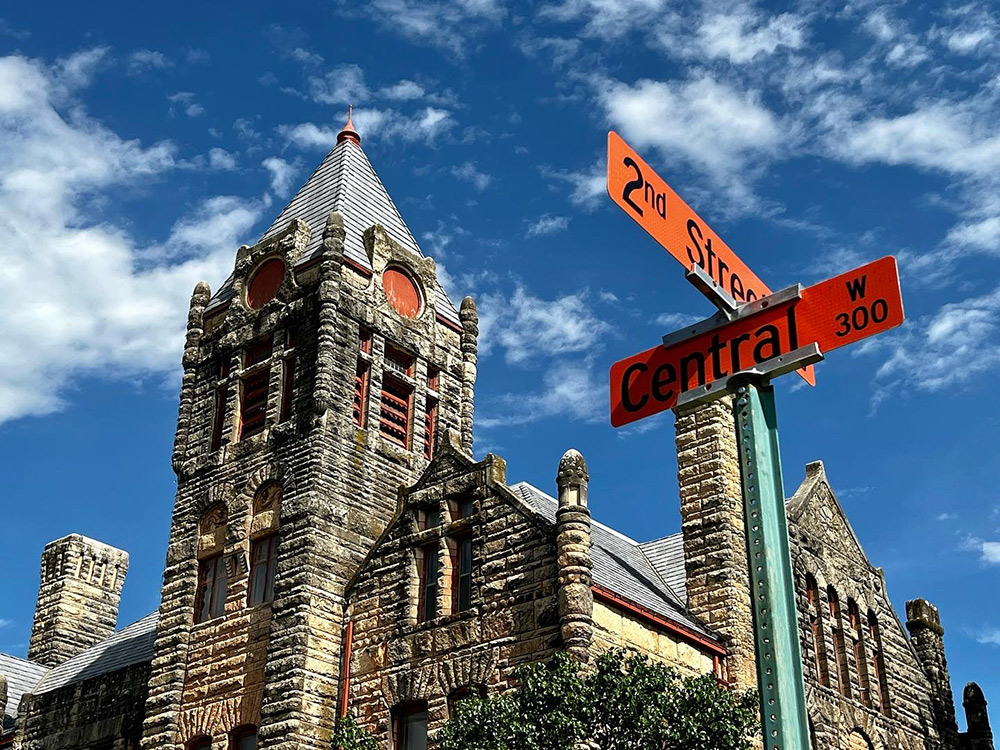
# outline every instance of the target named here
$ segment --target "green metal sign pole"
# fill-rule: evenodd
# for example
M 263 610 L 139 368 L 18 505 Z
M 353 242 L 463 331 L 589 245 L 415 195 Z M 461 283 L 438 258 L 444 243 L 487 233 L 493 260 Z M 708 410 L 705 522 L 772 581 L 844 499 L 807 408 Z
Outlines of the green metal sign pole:
M 744 500 L 746 533 L 759 691 L 765 750 L 809 750 L 809 735 L 789 545 L 773 387 L 751 381 L 737 388 L 735 406 Z

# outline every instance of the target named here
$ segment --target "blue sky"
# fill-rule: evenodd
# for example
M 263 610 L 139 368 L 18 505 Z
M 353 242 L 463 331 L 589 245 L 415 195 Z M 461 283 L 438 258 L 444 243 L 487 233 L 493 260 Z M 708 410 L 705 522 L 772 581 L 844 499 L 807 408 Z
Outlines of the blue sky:
M 367 3 L 225 4 L 64 4 L 58 11 L 28 2 L 7 7 L 0 28 L 0 349 L 0 453 L 4 458 L 0 650 L 23 654 L 30 629 L 41 549 L 48 540 L 77 531 L 122 547 L 133 555 L 120 615 L 123 625 L 156 608 L 174 487 L 169 464 L 187 298 L 199 278 L 216 288 L 228 275 L 238 245 L 255 241 L 331 146 L 351 101 L 368 155 L 426 253 L 436 258 L 454 297 L 476 295 L 482 317 L 476 448 L 505 456 L 511 477 L 552 491 L 558 458 L 571 446 L 588 457 L 595 516 L 641 540 L 679 529 L 672 417 L 668 413 L 616 432 L 607 424 L 607 372 L 612 362 L 656 344 L 661 334 L 712 313 L 709 304 L 683 280 L 682 268 L 606 198 L 603 178 L 606 131 L 616 128 L 772 288 L 817 281 L 889 253 L 899 258 L 908 322 L 899 330 L 834 354 L 818 367 L 816 389 L 787 376 L 777 386 L 786 486 L 793 493 L 809 460 L 821 459 L 873 564 L 885 567 L 894 604 L 922 595 L 941 607 L 954 684 L 978 680 L 995 703 L 1000 697 L 1000 498 L 996 490 L 1000 428 L 990 372 L 1000 363 L 1000 125 L 1000 15 L 987 3 L 823 2 L 583 0 L 517 5 L 494 0 L 417 3 L 407 0 L 375 0 Z

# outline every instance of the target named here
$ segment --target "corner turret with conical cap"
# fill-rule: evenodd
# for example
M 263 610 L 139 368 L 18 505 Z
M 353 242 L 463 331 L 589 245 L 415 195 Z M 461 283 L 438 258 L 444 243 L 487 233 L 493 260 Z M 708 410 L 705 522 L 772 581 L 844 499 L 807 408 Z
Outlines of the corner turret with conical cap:
M 177 486 L 144 728 L 144 747 L 186 747 L 210 738 L 213 746 L 229 746 L 234 731 L 256 728 L 260 747 L 276 750 L 327 750 L 337 714 L 346 584 L 396 510 L 400 488 L 414 485 L 434 455 L 439 436 L 458 431 L 470 449 L 476 326 L 474 305 L 459 313 L 440 284 L 434 261 L 423 253 L 366 156 L 351 111 L 336 144 L 256 244 L 238 248 L 233 273 L 210 299 L 208 287 L 200 284 L 192 295 L 174 464 Z

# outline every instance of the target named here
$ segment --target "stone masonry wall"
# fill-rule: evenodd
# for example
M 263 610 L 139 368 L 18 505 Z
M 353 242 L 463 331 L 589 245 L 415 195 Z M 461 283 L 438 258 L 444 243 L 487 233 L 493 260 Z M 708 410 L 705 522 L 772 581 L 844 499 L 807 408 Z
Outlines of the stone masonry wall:
M 820 462 L 808 465 L 806 482 L 788 503 L 789 524 L 807 694 L 807 706 L 818 749 L 848 750 L 851 732 L 862 734 L 880 748 L 953 748 L 952 744 L 940 736 L 931 699 L 932 691 L 912 645 L 888 597 L 883 572 L 869 563 L 831 490 Z M 841 689 L 834 637 L 836 618 L 832 615 L 827 590 L 832 586 L 839 600 L 844 648 L 839 652 L 847 668 L 848 688 Z M 858 648 L 849 615 L 851 602 L 856 603 L 862 626 Z M 810 603 L 806 584 L 807 574 L 815 578 L 818 606 Z M 820 613 L 819 628 L 822 638 L 818 649 L 813 637 L 813 623 L 817 607 Z M 868 627 L 868 611 L 876 617 L 878 638 L 873 638 Z M 883 702 L 879 674 L 885 679 L 889 701 Z M 882 658 L 876 670 L 874 657 L 880 640 Z M 826 676 L 820 677 L 821 663 Z
M 149 675 L 149 664 L 142 663 L 88 679 L 48 692 L 26 698 L 21 711 L 23 732 L 18 738 L 20 750 L 135 750 L 139 747 Z
M 399 247 L 377 226 L 364 237 L 376 273 L 369 278 L 343 265 L 343 223 L 334 213 L 324 231 L 324 256 L 319 264 L 288 273 L 275 299 L 254 312 L 245 305 L 243 294 L 249 275 L 265 257 L 279 256 L 292 268 L 311 231 L 303 222 L 293 221 L 286 231 L 253 248 L 240 248 L 234 275 L 234 299 L 222 313 L 204 318 L 204 291 L 193 297 L 175 454 L 178 488 L 171 531 L 145 730 L 145 748 L 176 747 L 203 733 L 225 746 L 227 734 L 240 724 L 258 725 L 260 748 L 326 748 L 335 718 L 343 612 L 343 588 L 394 512 L 399 488 L 413 483 L 427 462 L 422 452 L 428 365 L 440 369 L 438 430 L 462 428 L 461 392 L 469 392 L 458 333 L 434 319 L 434 262 Z M 282 488 L 281 512 L 273 605 L 246 608 L 249 511 L 255 491 L 270 481 Z M 228 519 L 222 547 L 231 575 L 224 616 L 195 626 L 193 617 L 198 565 L 197 526 L 205 511 L 222 503 Z M 384 440 L 378 431 L 383 356 L 387 342 L 414 355 L 411 445 L 409 451 Z M 241 358 L 247 344 L 267 334 L 274 335 L 266 430 L 237 442 Z M 404 320 L 388 306 L 379 273 L 391 262 L 410 267 L 426 293 L 424 312 L 415 320 Z M 359 428 L 352 415 L 361 326 L 372 332 L 365 424 Z M 221 360 L 229 363 L 221 448 L 211 451 Z M 290 418 L 282 422 L 280 397 L 286 364 L 294 352 L 294 393 Z M 294 348 L 287 341 L 288 330 L 295 331 Z
M 40 584 L 27 656 L 29 660 L 45 666 L 56 666 L 111 635 L 115 630 L 121 591 L 128 568 L 129 557 L 126 552 L 77 534 L 73 534 L 47 544 L 42 554 Z
M 504 462 L 490 455 L 481 464 L 461 466 L 428 485 L 421 485 L 407 497 L 396 521 L 364 566 L 350 592 L 350 615 L 355 627 L 349 703 L 361 723 L 375 731 L 383 744 L 389 739 L 392 706 L 411 701 L 427 701 L 431 739 L 448 717 L 448 696 L 461 687 L 500 693 L 511 687 L 512 672 L 521 664 L 547 659 L 561 644 L 558 598 L 555 534 L 552 526 L 503 487 Z M 451 613 L 446 539 L 472 533 L 473 543 L 473 603 L 468 611 Z M 418 623 L 415 549 L 431 545 L 440 548 L 439 616 Z M 444 514 L 445 524 L 418 532 L 414 512 L 424 508 L 436 508 Z M 459 521 L 449 521 L 448 508 L 461 498 L 475 499 L 475 514 Z

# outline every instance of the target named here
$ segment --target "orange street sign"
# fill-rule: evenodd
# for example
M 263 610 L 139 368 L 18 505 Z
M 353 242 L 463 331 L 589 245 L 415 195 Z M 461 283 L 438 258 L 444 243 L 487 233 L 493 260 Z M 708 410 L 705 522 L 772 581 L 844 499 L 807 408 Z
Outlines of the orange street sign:
M 904 318 L 896 259 L 890 256 L 802 290 L 800 295 L 780 292 L 772 298 L 764 298 L 751 305 L 743 316 L 705 328 L 711 321 L 691 326 L 692 336 L 669 346 L 658 346 L 613 364 L 610 376 L 611 424 L 618 427 L 674 407 L 680 394 L 749 369 L 813 343 L 824 353 L 898 326 Z
M 607 189 L 610 197 L 650 235 L 688 270 L 694 265 L 701 267 L 719 286 L 739 303 L 751 302 L 770 294 L 771 290 L 654 170 L 614 131 L 608 133 L 608 156 Z M 812 366 L 798 372 L 811 385 L 816 384 Z

